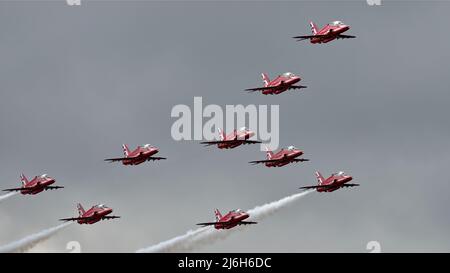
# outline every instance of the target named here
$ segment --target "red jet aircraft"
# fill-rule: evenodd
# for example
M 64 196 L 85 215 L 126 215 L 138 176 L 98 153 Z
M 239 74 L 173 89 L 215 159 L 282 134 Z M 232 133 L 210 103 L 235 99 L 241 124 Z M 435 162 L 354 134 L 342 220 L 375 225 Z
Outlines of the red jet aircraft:
M 46 174 L 40 175 L 41 176 L 36 176 L 30 181 L 24 176 L 26 175 L 21 174 L 20 176 L 22 183 L 22 187 L 18 188 L 5 189 L 4 191 L 12 192 L 13 191 L 19 191 L 24 195 L 28 194 L 33 195 L 34 195 L 41 192 L 45 190 L 50 190 L 64 188 L 63 186 L 49 186 L 55 183 L 55 179 L 50 177 Z
M 89 209 L 90 210 L 85 211 L 81 204 L 77 204 L 78 211 L 79 213 L 79 217 L 69 218 L 64 218 L 59 220 L 62 221 L 77 221 L 79 225 L 80 224 L 93 224 L 101 220 L 107 220 L 111 219 L 120 218 L 120 216 L 107 216 L 114 211 L 110 208 L 102 204 L 96 205 L 95 205 Z
M 316 186 L 309 186 L 299 188 L 301 189 L 315 189 L 319 192 L 332 192 L 340 188 L 348 187 L 352 187 L 359 186 L 359 184 L 348 184 L 347 182 L 351 181 L 353 178 L 350 176 L 341 171 L 342 172 L 335 173 L 326 179 L 322 176 L 320 172 L 316 171 L 318 172 L 315 173 L 318 181 L 318 185 Z
M 138 165 L 146 161 L 155 160 L 163 160 L 167 158 L 161 157 L 153 157 L 151 156 L 159 152 L 159 150 L 155 147 L 151 146 L 150 144 L 146 144 L 142 146 L 138 146 L 134 151 L 130 151 L 126 144 L 122 145 L 125 157 L 105 159 L 105 161 L 114 162 L 121 161 L 123 165 Z
M 239 131 L 235 129 L 231 134 L 227 135 L 219 128 L 218 130 L 219 132 L 219 136 L 220 140 L 218 141 L 211 141 L 199 142 L 202 144 L 206 144 L 206 146 L 215 145 L 220 149 L 231 149 L 237 147 L 241 145 L 250 144 L 254 144 L 261 143 L 260 141 L 248 140 L 256 134 L 252 131 L 248 130 L 248 129 L 244 127 L 239 130 Z
M 312 44 L 323 43 L 327 43 L 335 39 L 343 39 L 356 38 L 356 36 L 344 35 L 343 33 L 349 30 L 350 26 L 344 24 L 340 21 L 335 21 L 326 25 L 319 31 L 317 27 L 313 22 L 310 22 L 311 29 L 313 35 L 300 36 L 292 37 L 301 41 L 309 39 Z
M 218 209 L 215 209 L 214 213 L 215 211 L 216 222 L 214 222 L 198 223 L 197 225 L 205 226 L 209 226 L 212 225 L 217 229 L 230 229 L 238 225 L 244 225 L 257 224 L 257 222 L 247 221 L 243 221 L 249 217 L 249 214 L 239 209 L 231 211 L 224 216 L 220 213 Z
M 281 167 L 290 163 L 309 161 L 309 159 L 306 159 L 302 158 L 298 159 L 297 157 L 301 156 L 304 152 L 303 151 L 298 149 L 293 146 L 290 146 L 286 149 L 281 149 L 279 152 L 275 153 L 271 152 L 266 146 L 266 155 L 267 159 L 265 160 L 252 161 L 248 163 L 256 164 L 263 163 L 268 167 Z
M 265 95 L 270 95 L 279 94 L 288 90 L 293 89 L 299 89 L 306 88 L 306 86 L 298 85 L 294 85 L 302 79 L 298 76 L 297 76 L 290 72 L 286 72 L 281 75 L 277 76 L 274 80 L 270 81 L 268 75 L 264 73 L 261 74 L 264 83 L 264 87 L 250 88 L 245 90 L 250 92 L 261 91 Z

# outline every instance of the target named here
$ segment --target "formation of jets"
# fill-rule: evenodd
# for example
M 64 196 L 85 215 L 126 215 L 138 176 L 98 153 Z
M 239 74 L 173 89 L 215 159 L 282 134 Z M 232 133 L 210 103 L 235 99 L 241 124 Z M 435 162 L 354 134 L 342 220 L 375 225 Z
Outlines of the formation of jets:
M 271 80 L 265 72 L 261 74 L 264 85 L 265 86 L 245 89 L 245 91 L 252 92 L 260 92 L 265 95 L 277 95 L 290 90 L 297 90 L 307 88 L 307 86 L 297 84 L 301 81 L 300 77 L 290 72 L 286 72 Z M 327 43 L 337 39 L 344 39 L 357 38 L 354 36 L 343 34 L 351 28 L 340 21 L 335 21 L 325 25 L 320 31 L 312 21 L 310 23 L 312 35 L 299 36 L 293 37 L 299 41 L 308 40 L 313 44 L 318 44 Z M 293 146 L 290 146 L 285 149 L 284 148 L 275 153 L 266 146 L 266 159 L 260 160 L 250 161 L 251 164 L 263 164 L 267 167 L 281 167 L 291 163 L 296 163 L 308 161 L 310 159 L 300 158 L 305 152 Z M 347 183 L 354 178 L 341 171 L 325 179 L 319 172 L 315 172 L 318 181 L 318 185 L 301 187 L 300 189 L 307 190 L 314 189 L 318 192 L 332 192 L 338 189 L 342 188 L 359 186 L 360 185 Z M 216 221 L 196 224 L 203 226 L 213 226 L 217 229 L 228 229 L 240 225 L 256 224 L 257 222 L 243 221 L 251 216 L 249 214 L 240 210 L 234 210 L 223 216 L 215 209 Z M 217 144 L 220 149 L 228 149 L 236 147 L 242 144 L 246 144 L 259 143 L 255 141 L 250 142 L 246 139 L 253 137 L 254 133 L 246 129 L 247 134 L 242 133 L 241 135 L 235 130 L 232 135 L 226 136 L 220 131 L 220 141 L 200 142 L 203 144 L 212 145 Z M 237 142 L 240 136 L 242 142 Z
M 299 84 L 301 77 L 287 71 L 271 80 L 265 72 L 261 74 L 265 86 L 245 89 L 249 92 L 260 92 L 265 95 L 277 95 L 290 90 L 300 90 L 308 87 Z M 313 44 L 325 44 L 337 39 L 346 39 L 355 38 L 355 36 L 343 34 L 351 28 L 340 21 L 333 21 L 319 30 L 314 23 L 310 22 L 312 35 L 294 36 L 298 41 L 309 40 Z M 241 145 L 262 143 L 261 141 L 250 139 L 255 136 L 255 132 L 245 128 L 235 129 L 227 135 L 223 130 L 218 130 L 218 140 L 199 142 L 206 146 L 216 146 L 220 149 L 233 149 Z M 122 144 L 124 156 L 122 157 L 104 159 L 108 162 L 120 162 L 124 165 L 139 165 L 147 161 L 164 160 L 168 158 L 154 156 L 159 152 L 158 148 L 148 144 L 142 145 L 131 151 L 126 144 Z M 305 153 L 292 145 L 275 153 L 266 147 L 266 159 L 248 162 L 252 164 L 263 164 L 267 167 L 281 167 L 293 163 L 309 161 L 309 159 L 299 158 Z M 108 207 L 103 204 L 95 205 L 86 211 L 81 204 L 77 204 L 78 212 L 78 217 L 62 218 L 61 221 L 74 221 L 80 224 L 93 224 L 103 220 L 115 219 L 121 217 L 112 215 L 113 209 Z M 43 191 L 64 188 L 63 186 L 53 186 L 56 180 L 45 174 L 34 177 L 30 182 L 22 173 L 20 177 L 23 187 L 5 189 L 2 191 L 13 192 L 19 192 L 24 195 L 35 195 Z M 218 209 L 214 209 L 216 221 L 196 224 L 202 226 L 212 226 L 216 229 L 230 229 L 240 225 L 252 225 L 258 222 L 246 221 L 251 215 L 239 209 L 233 210 L 222 216 Z M 305 190 L 314 189 L 318 192 L 332 192 L 341 188 L 360 186 L 349 183 L 353 178 L 343 172 L 335 173 L 325 179 L 318 171 L 316 174 L 318 185 L 306 186 L 299 188 Z

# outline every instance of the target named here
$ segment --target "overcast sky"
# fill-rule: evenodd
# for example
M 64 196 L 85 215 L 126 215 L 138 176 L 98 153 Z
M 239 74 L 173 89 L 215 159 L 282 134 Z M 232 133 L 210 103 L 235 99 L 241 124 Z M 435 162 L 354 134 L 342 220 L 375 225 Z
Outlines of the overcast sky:
M 131 252 L 184 233 L 197 223 L 213 220 L 215 207 L 224 212 L 235 208 L 248 209 L 298 192 L 298 187 L 315 184 L 314 170 L 320 170 L 325 176 L 340 169 L 352 175 L 360 187 L 325 193 L 313 193 L 248 229 L 198 251 L 217 252 L 365 252 L 367 242 L 377 240 L 385 252 L 450 251 L 450 221 L 448 215 L 450 185 L 447 170 L 450 165 L 449 86 L 450 52 L 448 2 L 384 1 L 382 6 L 372 7 L 361 1 L 220 2 L 82 1 L 81 7 L 69 7 L 62 1 L 0 1 L 0 188 L 18 187 L 20 172 L 30 176 L 47 173 L 67 188 L 31 196 L 15 196 L 0 203 L 0 246 L 57 224 L 59 218 L 77 216 L 76 203 L 80 202 L 87 208 L 96 203 L 105 203 L 123 218 L 90 225 L 73 225 L 33 250 L 64 252 L 67 241 L 79 241 L 84 252 Z M 227 151 L 204 147 L 193 141 L 176 142 L 170 136 L 172 106 L 179 104 L 193 105 L 193 96 L 202 96 L 204 104 L 280 105 L 280 146 L 299 146 L 312 161 L 276 169 L 250 165 L 246 162 L 265 158 L 256 144 Z M 308 88 L 301 92 L 294 91 L 275 96 L 245 93 L 243 89 L 261 85 L 260 72 L 267 72 L 271 77 L 287 71 L 299 74 Z M 321 26 L 333 20 L 340 20 L 352 26 L 349 33 L 358 39 L 340 40 L 324 45 L 312 45 L 307 42 L 297 43 L 291 36 L 310 34 L 309 19 Z M 122 142 L 134 146 L 147 143 L 157 146 L 168 160 L 131 167 L 105 163 L 104 158 L 120 156 Z

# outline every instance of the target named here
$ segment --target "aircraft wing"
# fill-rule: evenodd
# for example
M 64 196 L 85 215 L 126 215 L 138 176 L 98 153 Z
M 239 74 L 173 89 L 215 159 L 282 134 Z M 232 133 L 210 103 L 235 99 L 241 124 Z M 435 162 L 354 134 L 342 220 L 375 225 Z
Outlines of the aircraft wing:
M 275 89 L 286 88 L 287 86 L 287 89 L 298 89 L 307 88 L 307 86 L 297 85 L 292 85 L 290 86 L 285 84 L 283 85 L 273 86 L 263 87 L 253 88 L 245 89 L 245 91 L 253 92 L 258 91 L 275 90 Z
M 91 217 L 73 217 L 71 218 L 63 218 L 58 220 L 63 221 L 73 221 L 84 220 L 88 220 L 93 218 Z
M 274 162 L 278 162 L 283 160 L 287 160 L 284 158 L 280 158 L 276 159 L 272 159 L 264 160 L 252 161 L 248 163 L 254 164 L 267 163 Z M 308 159 L 301 158 L 299 159 L 294 159 L 296 158 L 288 160 L 291 162 L 298 162 L 311 161 Z
M 317 34 L 316 35 L 312 35 L 298 36 L 293 37 L 294 39 L 298 39 L 298 41 L 301 41 L 313 38 L 320 38 L 329 36 L 330 35 Z
M 4 189 L 3 191 L 11 192 L 16 191 L 31 191 L 38 187 L 39 186 L 36 186 L 32 187 L 26 187 L 16 188 Z M 55 189 L 64 188 L 63 186 L 48 186 L 43 189 L 45 190 L 51 190 Z
M 269 90 L 278 89 L 281 87 L 277 86 L 268 86 L 266 87 L 249 88 L 244 90 L 247 91 L 252 92 L 259 91 L 264 91 Z
M 359 184 L 344 184 L 340 187 L 350 187 L 361 186 Z
M 323 38 L 328 37 L 333 34 L 330 32 L 331 33 L 323 34 L 310 35 L 300 36 L 296 36 L 292 38 L 297 39 L 300 41 L 313 38 Z M 340 34 L 335 37 L 338 39 L 343 39 L 356 38 L 356 36 L 350 35 L 349 35 Z
M 307 86 L 297 85 L 290 85 L 292 86 L 288 87 L 288 89 L 300 89 L 307 88 Z
M 310 189 L 327 188 L 332 188 L 335 186 L 331 185 L 317 185 L 315 186 L 308 186 L 298 188 L 300 189 Z M 359 184 L 344 184 L 339 187 L 345 188 L 343 187 L 352 187 L 359 186 Z
M 245 144 L 256 144 L 263 143 L 261 141 L 247 140 L 243 140 L 242 143 Z
M 101 218 L 104 219 L 108 219 L 106 220 L 113 219 L 122 218 L 119 216 L 105 216 Z
M 300 40 L 298 41 L 300 41 L 313 38 L 318 36 L 315 35 L 307 35 L 303 36 L 296 36 L 291 38 L 298 39 Z
M 315 186 L 308 186 L 298 188 L 300 189 L 312 189 L 327 188 L 331 188 L 331 186 L 329 185 L 317 185 Z
M 132 158 L 123 157 L 121 158 L 115 158 L 105 159 L 104 161 L 114 162 L 126 160 L 130 159 L 134 159 Z
M 196 225 L 207 226 L 219 224 L 225 225 L 228 223 L 226 222 L 207 222 L 205 223 L 199 223 Z M 242 222 L 238 222 L 237 225 L 244 225 L 257 224 L 257 222 L 247 221 L 240 221 Z
M 219 222 L 206 222 L 204 223 L 197 223 L 196 225 L 204 226 L 208 226 L 217 224 Z
M 72 221 L 85 220 L 89 220 L 95 218 L 95 216 L 92 216 L 88 217 L 80 217 L 66 218 L 58 219 L 61 221 Z M 120 216 L 104 216 L 100 219 L 104 220 L 102 219 L 111 219 L 120 218 Z
M 255 164 L 267 163 L 274 162 L 278 162 L 282 159 L 269 159 L 267 160 L 263 160 L 251 161 L 248 163 Z
M 105 159 L 104 161 L 114 162 L 126 160 L 132 160 L 136 158 L 132 157 L 123 157 L 121 158 L 115 158 Z M 147 161 L 152 160 L 161 160 L 166 159 L 168 158 L 160 157 L 149 157 L 147 160 Z
M 341 34 L 336 37 L 338 39 L 345 39 L 356 38 L 356 36 L 348 35 Z
M 308 159 L 301 158 L 299 159 L 293 159 L 290 161 L 295 162 L 300 162 L 311 161 Z
M 146 160 L 148 161 L 153 160 L 153 161 L 158 160 L 164 160 L 168 158 L 162 157 L 150 157 Z
M 239 225 L 244 225 L 257 224 L 257 222 L 249 221 L 242 221 L 237 224 Z
M 27 190 L 27 188 L 11 188 L 9 189 L 4 189 L 3 191 L 9 192 L 18 191 Z
M 48 186 L 44 188 L 46 189 L 44 190 L 51 190 L 63 188 L 65 187 L 61 186 Z
M 230 142 L 228 141 L 203 141 L 205 142 L 200 142 L 200 144 L 205 144 L 207 146 L 219 144 L 224 143 Z
M 206 144 L 204 145 L 208 146 L 225 143 L 233 143 L 237 141 L 243 142 L 241 143 L 244 144 L 253 144 L 262 143 L 261 141 L 257 141 L 244 139 L 239 139 L 235 140 L 231 140 L 215 141 L 210 141 L 200 142 L 200 144 Z

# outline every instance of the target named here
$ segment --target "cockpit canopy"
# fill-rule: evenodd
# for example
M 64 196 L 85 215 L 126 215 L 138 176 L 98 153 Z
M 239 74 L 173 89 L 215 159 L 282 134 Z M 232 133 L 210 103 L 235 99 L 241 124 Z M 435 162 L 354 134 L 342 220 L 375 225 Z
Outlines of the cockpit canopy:
M 102 209 L 107 208 L 104 204 L 99 204 L 94 206 L 96 207 L 94 208 L 98 208 Z
M 339 26 L 344 25 L 342 21 L 334 21 L 329 24 L 331 26 Z
M 148 144 L 146 144 L 142 146 L 144 147 L 142 148 L 150 149 L 148 148 L 152 148 L 152 145 Z
M 282 74 L 282 77 L 291 78 L 295 77 L 296 76 L 292 73 L 290 72 L 286 72 Z
M 43 179 L 48 178 L 48 175 L 47 174 L 43 174 L 39 177 Z
M 342 171 L 338 171 L 340 172 L 336 173 L 337 176 L 343 176 L 346 174 Z
M 236 209 L 231 212 L 239 213 L 242 213 L 242 210 L 240 209 Z
M 241 132 L 248 131 L 248 129 L 244 126 L 245 127 L 241 127 L 240 130 Z
M 294 146 L 291 146 L 287 147 L 287 150 L 292 151 L 298 149 Z

